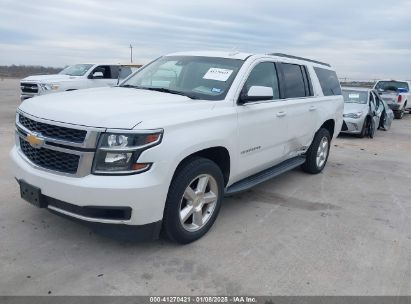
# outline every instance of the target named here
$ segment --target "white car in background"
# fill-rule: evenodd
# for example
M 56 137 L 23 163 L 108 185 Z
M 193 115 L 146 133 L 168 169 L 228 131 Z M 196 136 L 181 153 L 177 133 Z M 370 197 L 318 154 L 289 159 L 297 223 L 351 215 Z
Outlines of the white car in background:
M 60 73 L 52 75 L 42 75 L 30 76 L 22 79 L 20 83 L 21 93 L 21 101 L 35 96 L 58 92 L 69 91 L 88 88 L 110 86 L 117 85 L 119 82 L 119 78 L 123 79 L 129 76 L 135 70 L 137 65 L 123 65 L 117 64 L 113 65 L 99 64 L 75 64 L 77 65 L 70 66 L 61 71 Z
M 378 92 L 380 96 L 388 105 L 394 113 L 396 119 L 402 119 L 403 115 L 408 110 L 411 115 L 411 94 L 410 90 L 411 86 L 411 81 L 384 80 L 380 80 L 376 82 L 374 87 Z
M 342 90 L 344 101 L 344 115 L 343 113 L 344 120 L 341 131 L 343 133 L 355 134 L 361 137 L 367 136 L 373 138 L 377 129 L 381 126 L 385 129 L 389 127 L 391 124 L 389 120 L 391 116 L 382 116 L 385 108 L 383 102 L 380 98 L 375 90 L 366 88 L 357 88 L 343 87 Z

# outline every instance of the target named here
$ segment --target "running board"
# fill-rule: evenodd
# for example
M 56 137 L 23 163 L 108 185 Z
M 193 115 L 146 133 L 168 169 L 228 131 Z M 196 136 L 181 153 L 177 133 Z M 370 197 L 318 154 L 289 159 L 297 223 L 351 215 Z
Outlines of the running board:
M 255 186 L 271 179 L 281 174 L 291 170 L 301 165 L 305 162 L 306 158 L 303 156 L 299 156 L 287 160 L 281 163 L 263 171 L 239 181 L 230 186 L 226 190 L 225 195 L 232 195 L 241 192 L 245 191 Z

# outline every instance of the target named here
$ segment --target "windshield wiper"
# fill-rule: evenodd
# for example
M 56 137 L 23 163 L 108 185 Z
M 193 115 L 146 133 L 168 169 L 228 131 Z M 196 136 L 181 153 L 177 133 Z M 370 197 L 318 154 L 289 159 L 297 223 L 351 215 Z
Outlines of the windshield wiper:
M 122 85 L 117 87 L 133 88 L 138 88 L 139 90 L 140 87 L 133 85 L 125 84 L 127 85 Z
M 138 86 L 126 84 L 119 87 L 121 87 L 132 88 L 146 90 L 156 91 L 160 92 L 173 94 L 185 96 L 191 99 L 199 99 L 197 96 L 187 93 L 175 90 L 173 90 L 165 88 L 147 87 Z
M 199 98 L 191 94 L 175 90 L 173 90 L 165 88 L 147 87 L 139 87 L 137 88 L 142 89 L 156 91 L 160 92 L 173 94 L 185 96 L 191 99 L 197 99 Z

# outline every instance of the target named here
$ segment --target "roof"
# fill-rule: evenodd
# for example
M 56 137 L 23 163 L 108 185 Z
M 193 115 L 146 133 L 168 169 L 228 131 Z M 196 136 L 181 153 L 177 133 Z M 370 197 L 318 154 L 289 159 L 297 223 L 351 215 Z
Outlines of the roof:
M 253 54 L 249 53 L 245 53 L 236 51 L 192 51 L 188 52 L 180 52 L 168 54 L 167 56 L 195 56 L 214 57 L 227 58 L 244 60 Z
M 228 58 L 244 60 L 253 55 L 265 57 L 270 56 L 268 57 L 286 58 L 291 60 L 295 60 L 309 62 L 319 65 L 325 66 L 329 68 L 331 67 L 329 64 L 322 62 L 314 60 L 281 53 L 262 54 L 254 53 L 250 53 L 235 51 L 191 51 L 187 52 L 182 52 L 172 53 L 165 56 L 198 56 L 211 57 Z
M 271 53 L 267 55 L 269 55 L 273 56 L 286 58 L 299 60 L 311 62 L 316 64 L 323 65 L 328 67 L 332 67 L 331 66 L 330 64 L 315 60 L 302 57 L 300 57 L 288 54 L 278 53 Z

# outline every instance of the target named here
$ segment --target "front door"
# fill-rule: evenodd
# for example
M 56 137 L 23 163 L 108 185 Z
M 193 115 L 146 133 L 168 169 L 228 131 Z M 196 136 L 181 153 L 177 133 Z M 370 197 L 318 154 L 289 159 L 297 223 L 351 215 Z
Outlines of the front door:
M 276 68 L 274 62 L 261 62 L 254 64 L 248 77 L 244 85 L 242 92 L 247 92 L 253 86 L 271 87 L 273 90 L 273 99 L 250 102 L 237 106 L 239 133 L 238 149 L 239 167 L 238 178 L 241 179 L 272 166 L 282 161 L 284 156 L 284 146 L 287 139 L 287 132 L 288 127 L 286 121 L 287 113 L 286 102 L 280 101 L 278 79 Z

